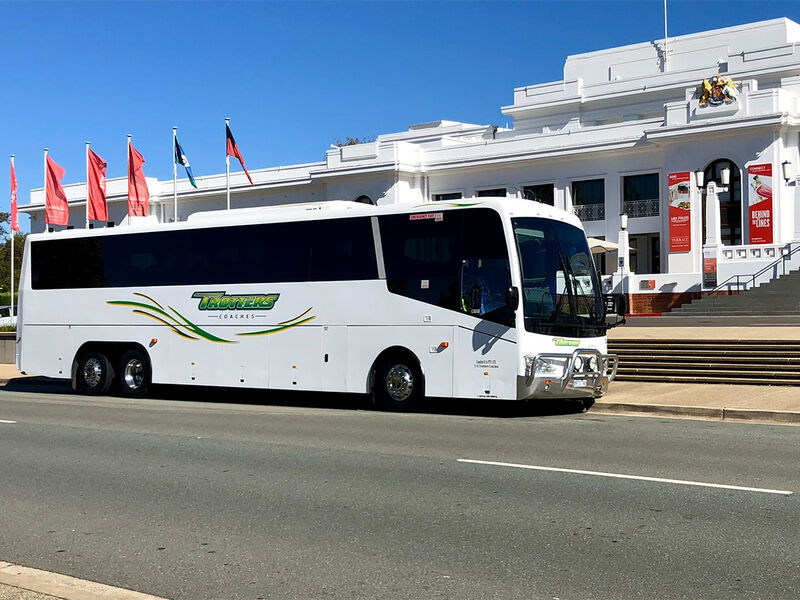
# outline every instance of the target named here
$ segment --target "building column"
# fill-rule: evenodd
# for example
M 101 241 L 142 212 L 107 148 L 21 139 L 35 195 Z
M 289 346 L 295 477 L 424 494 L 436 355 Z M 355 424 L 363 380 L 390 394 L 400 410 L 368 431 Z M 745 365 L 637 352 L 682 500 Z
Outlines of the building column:
M 706 188 L 706 213 L 705 230 L 706 236 L 705 247 L 717 247 L 722 245 L 721 240 L 721 226 L 720 207 L 716 183 L 710 180 Z

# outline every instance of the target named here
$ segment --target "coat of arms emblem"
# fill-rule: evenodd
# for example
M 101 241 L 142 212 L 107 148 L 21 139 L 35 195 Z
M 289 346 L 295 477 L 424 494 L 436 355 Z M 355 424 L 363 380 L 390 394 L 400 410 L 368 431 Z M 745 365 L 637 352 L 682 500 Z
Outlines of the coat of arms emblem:
M 699 106 L 703 107 L 708 106 L 718 106 L 724 104 L 729 104 L 736 102 L 738 95 L 737 84 L 732 78 L 720 75 L 716 75 L 709 80 L 704 78 L 700 87 L 701 96 L 699 102 Z

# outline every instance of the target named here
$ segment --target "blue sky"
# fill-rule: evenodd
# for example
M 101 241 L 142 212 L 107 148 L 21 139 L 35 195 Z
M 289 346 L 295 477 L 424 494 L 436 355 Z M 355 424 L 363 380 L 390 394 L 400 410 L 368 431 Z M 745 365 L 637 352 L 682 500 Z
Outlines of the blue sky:
M 499 108 L 512 102 L 513 87 L 562 79 L 563 60 L 570 54 L 663 38 L 662 0 L 515 2 L 3 2 L 3 30 L 0 40 L 0 113 L 5 116 L 0 132 L 0 157 L 15 153 L 21 205 L 29 202 L 29 189 L 42 186 L 42 148 L 49 147 L 53 158 L 66 169 L 65 184 L 85 179 L 84 141 L 109 162 L 108 178 L 125 176 L 127 132 L 146 159 L 145 174 L 162 179 L 172 178 L 171 129 L 175 124 L 196 176 L 224 172 L 224 117 L 228 117 L 249 169 L 322 160 L 330 143 L 345 136 L 366 137 L 406 129 L 410 124 L 443 119 L 504 126 L 508 120 Z M 785 16 L 800 22 L 800 2 L 668 0 L 670 36 Z M 8 210 L 8 170 L 3 168 L 0 209 Z

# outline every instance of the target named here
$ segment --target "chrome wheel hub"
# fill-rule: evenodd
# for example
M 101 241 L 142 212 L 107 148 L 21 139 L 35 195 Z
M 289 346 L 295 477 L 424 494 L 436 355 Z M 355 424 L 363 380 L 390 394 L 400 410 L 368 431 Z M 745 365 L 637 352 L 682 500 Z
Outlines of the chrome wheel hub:
M 408 399 L 412 395 L 414 384 L 413 373 L 409 368 L 404 365 L 394 365 L 388 372 L 386 378 L 386 388 L 390 397 L 396 401 L 403 401 Z
M 103 366 L 97 358 L 89 358 L 85 363 L 83 367 L 83 377 L 86 384 L 91 387 L 97 387 L 101 382 L 103 374 Z
M 127 361 L 124 368 L 123 377 L 125 384 L 129 389 L 134 390 L 139 388 L 143 384 L 144 378 L 144 366 L 140 360 L 134 358 Z

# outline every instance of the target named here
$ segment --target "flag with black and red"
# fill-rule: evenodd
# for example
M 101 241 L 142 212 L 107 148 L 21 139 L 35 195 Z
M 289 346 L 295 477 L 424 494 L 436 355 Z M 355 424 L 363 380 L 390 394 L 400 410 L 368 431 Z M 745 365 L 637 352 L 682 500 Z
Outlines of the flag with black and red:
M 253 182 L 245 166 L 243 158 L 228 124 L 226 122 L 226 151 L 228 156 L 232 156 L 238 159 L 248 179 L 252 186 Z

